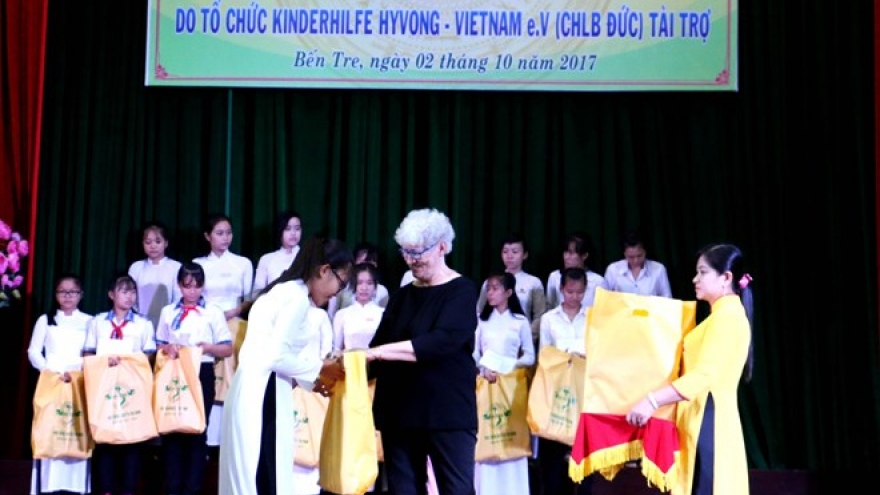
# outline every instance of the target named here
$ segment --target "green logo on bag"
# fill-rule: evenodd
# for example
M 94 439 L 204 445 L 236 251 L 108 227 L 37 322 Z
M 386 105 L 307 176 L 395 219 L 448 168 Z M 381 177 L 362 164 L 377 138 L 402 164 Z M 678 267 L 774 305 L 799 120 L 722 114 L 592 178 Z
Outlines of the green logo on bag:
M 565 411 L 568 410 L 571 406 L 575 405 L 577 400 L 575 395 L 574 395 L 569 387 L 563 387 L 556 390 L 554 394 L 554 403 L 553 405 L 554 409 Z
M 181 392 L 185 392 L 189 390 L 189 386 L 185 383 L 181 384 L 179 378 L 173 378 L 168 385 L 165 386 L 165 390 L 170 396 L 170 401 L 179 401 Z
M 493 427 L 502 427 L 506 424 L 511 413 L 510 409 L 498 403 L 495 403 L 490 406 L 489 411 L 483 414 L 483 419 L 491 422 Z
M 114 388 L 113 391 L 105 395 L 105 400 L 119 400 L 119 406 L 124 408 L 126 404 L 129 397 L 133 396 L 135 394 L 135 390 L 121 384 L 117 384 Z
M 305 425 L 309 423 L 309 419 L 306 414 L 301 412 L 296 409 L 293 410 L 294 423 L 295 429 L 302 425 Z
M 60 407 L 56 408 L 56 416 L 58 416 L 60 422 L 66 426 L 71 426 L 76 418 L 82 415 L 82 411 L 75 409 L 73 403 L 68 401 L 61 404 Z

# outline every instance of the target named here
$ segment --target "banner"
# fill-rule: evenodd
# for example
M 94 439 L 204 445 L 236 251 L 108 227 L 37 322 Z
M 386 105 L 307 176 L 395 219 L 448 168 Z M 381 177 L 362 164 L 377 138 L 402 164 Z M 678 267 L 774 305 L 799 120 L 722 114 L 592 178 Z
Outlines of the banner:
M 737 0 L 535 0 L 457 0 L 450 2 L 412 0 L 149 0 L 145 84 L 164 86 L 287 87 L 578 91 L 689 90 L 737 91 Z

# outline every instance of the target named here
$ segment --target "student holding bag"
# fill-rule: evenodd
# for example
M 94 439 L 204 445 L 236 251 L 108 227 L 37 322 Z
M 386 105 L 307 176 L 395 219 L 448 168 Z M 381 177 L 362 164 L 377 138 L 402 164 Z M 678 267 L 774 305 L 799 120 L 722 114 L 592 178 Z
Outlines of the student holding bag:
M 474 356 L 480 373 L 478 380 L 478 394 L 482 388 L 491 388 L 499 380 L 512 383 L 508 415 L 495 418 L 496 411 L 492 411 L 493 402 L 489 402 L 490 408 L 478 408 L 480 426 L 477 447 L 477 463 L 475 467 L 475 481 L 476 495 L 529 495 L 528 460 L 530 454 L 530 440 L 526 421 L 527 383 L 523 371 L 535 363 L 535 353 L 530 324 L 517 297 L 515 276 L 507 272 L 491 273 L 486 280 L 486 296 L 487 306 L 482 310 L 476 332 Z M 494 444 L 518 452 L 506 454 L 502 460 L 480 460 L 479 453 L 484 442 L 489 446 Z M 515 433 L 513 438 L 494 439 L 490 437 L 495 430 L 490 428 L 483 430 L 488 422 L 504 423 L 507 428 L 499 431 L 503 434 Z M 516 401 L 517 394 L 522 394 L 520 404 Z M 521 420 L 519 428 L 513 423 L 517 419 Z M 522 411 L 514 410 L 521 405 Z
M 65 383 L 71 383 L 71 372 L 82 372 L 82 351 L 85 343 L 87 325 L 92 316 L 81 312 L 78 308 L 83 292 L 81 279 L 75 274 L 64 274 L 55 283 L 55 297 L 49 312 L 39 317 L 35 325 L 28 350 L 28 357 L 34 368 L 41 372 L 41 382 L 48 371 L 56 374 Z M 32 472 L 31 494 L 61 491 L 80 493 L 89 493 L 91 488 L 88 473 L 88 459 L 58 458 L 36 459 Z
M 124 272 L 112 276 L 108 288 L 108 295 L 113 307 L 107 312 L 96 315 L 89 323 L 83 355 L 97 355 L 99 359 L 86 358 L 85 371 L 88 404 L 92 431 L 97 440 L 93 458 L 93 468 L 97 494 L 128 495 L 136 493 L 141 465 L 141 450 L 145 441 L 156 436 L 150 400 L 143 398 L 152 396 L 152 376 L 147 359 L 156 352 L 154 330 L 151 322 L 134 311 L 137 294 L 137 284 L 130 275 Z M 107 417 L 97 417 L 110 401 L 126 411 L 112 416 L 118 424 L 106 424 L 108 428 L 127 438 L 102 442 L 95 421 L 104 421 Z M 137 379 L 105 387 L 105 378 L 113 376 L 108 371 L 124 364 L 131 363 L 132 375 L 138 375 Z M 152 429 L 142 428 L 147 418 Z M 130 435 L 134 435 L 140 439 L 132 441 Z M 92 395 L 91 390 L 101 391 Z
M 202 294 L 205 282 L 205 273 L 201 265 L 193 262 L 186 262 L 181 267 L 176 278 L 182 295 L 180 300 L 162 309 L 156 334 L 156 341 L 161 351 L 172 359 L 180 359 L 179 348 L 200 348 L 200 364 L 197 371 L 202 393 L 203 413 L 208 411 L 214 400 L 214 359 L 232 355 L 232 341 L 223 311 L 217 306 L 206 304 Z M 166 492 L 170 495 L 201 493 L 208 451 L 205 431 L 197 434 L 171 433 L 162 436 L 162 444 L 165 456 Z

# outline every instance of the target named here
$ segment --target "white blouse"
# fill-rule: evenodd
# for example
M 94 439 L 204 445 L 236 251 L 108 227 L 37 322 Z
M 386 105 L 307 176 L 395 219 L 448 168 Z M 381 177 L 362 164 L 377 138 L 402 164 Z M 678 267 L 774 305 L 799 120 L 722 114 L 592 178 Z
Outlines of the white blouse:
M 181 294 L 177 279 L 178 274 L 181 267 L 181 263 L 165 256 L 157 265 L 148 259 L 140 260 L 130 266 L 128 272 L 137 284 L 137 307 L 138 312 L 150 319 L 154 326 L 157 325 L 161 311 L 164 306 L 180 299 Z
M 186 346 L 195 346 L 202 342 L 213 344 L 231 344 L 232 340 L 228 325 L 222 310 L 217 306 L 210 304 L 203 306 L 198 306 L 179 322 L 179 328 L 175 329 L 175 321 L 183 311 L 181 302 L 177 302 L 166 306 L 162 311 L 156 331 L 156 344 L 176 344 Z M 200 362 L 214 362 L 215 358 L 208 354 L 203 354 Z
M 544 314 L 540 321 L 539 348 L 551 345 L 568 352 L 574 352 L 585 355 L 585 334 L 588 311 L 588 307 L 582 303 L 580 310 L 573 319 L 569 318 L 560 305 Z
M 83 351 L 97 355 L 142 353 L 154 353 L 156 348 L 154 328 L 149 320 L 131 311 L 118 323 L 112 310 L 106 313 L 100 313 L 90 320 Z M 122 325 L 122 339 L 117 339 L 112 338 L 114 324 Z
M 258 261 L 253 287 L 253 292 L 258 292 L 262 290 L 272 282 L 276 280 L 283 272 L 289 268 L 300 251 L 299 245 L 293 247 L 289 253 L 283 248 L 273 252 L 265 254 Z
M 363 305 L 358 302 L 337 311 L 333 320 L 333 350 L 337 351 L 355 349 L 364 349 L 368 348 L 380 322 L 385 309 L 371 300 Z
M 249 297 L 252 291 L 254 274 L 253 263 L 247 258 L 227 251 L 218 257 L 212 252 L 206 256 L 195 258 L 194 262 L 201 264 L 205 272 L 205 282 L 203 296 L 207 302 L 215 304 L 225 311 L 236 308 L 244 298 Z
M 507 310 L 501 313 L 493 309 L 488 320 L 479 319 L 475 337 L 474 359 L 479 364 L 484 355 L 490 351 L 495 354 L 515 361 L 514 367 L 527 367 L 535 364 L 535 351 L 529 321 L 524 315 L 514 314 Z
M 55 325 L 48 325 L 48 315 L 40 316 L 35 325 L 28 349 L 28 356 L 32 366 L 39 371 L 48 370 L 59 372 L 82 370 L 82 352 L 85 345 L 88 323 L 92 316 L 76 310 L 69 316 L 58 310 L 55 316 Z

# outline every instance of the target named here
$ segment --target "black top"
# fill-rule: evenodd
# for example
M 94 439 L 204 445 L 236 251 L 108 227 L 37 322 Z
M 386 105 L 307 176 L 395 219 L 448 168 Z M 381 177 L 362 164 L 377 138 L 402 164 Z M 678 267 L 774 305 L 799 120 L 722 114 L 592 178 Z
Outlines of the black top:
M 377 361 L 371 363 L 371 374 L 377 378 L 373 410 L 377 430 L 424 428 L 431 429 L 477 429 L 477 421 L 475 386 L 476 366 L 472 356 L 477 322 L 476 307 L 478 294 L 476 284 L 465 277 L 459 277 L 441 285 L 422 288 L 409 283 L 391 296 L 370 347 L 411 339 L 417 362 Z

